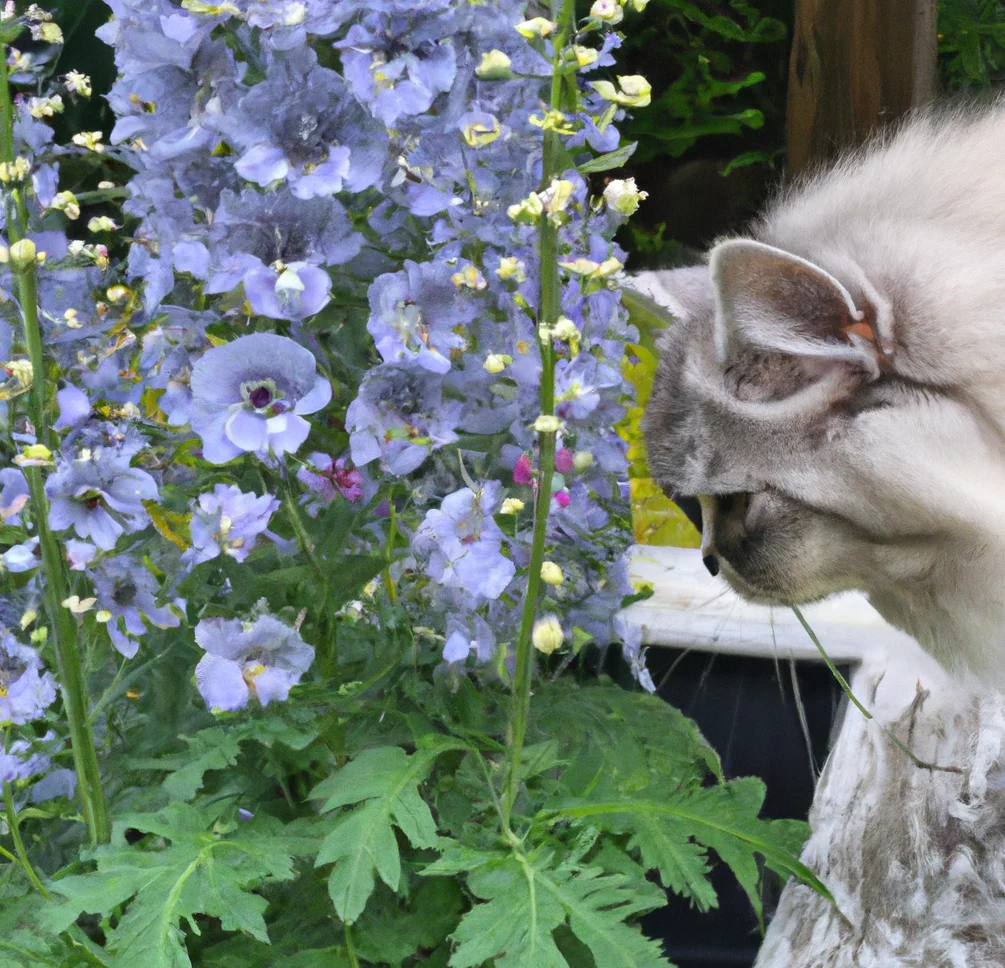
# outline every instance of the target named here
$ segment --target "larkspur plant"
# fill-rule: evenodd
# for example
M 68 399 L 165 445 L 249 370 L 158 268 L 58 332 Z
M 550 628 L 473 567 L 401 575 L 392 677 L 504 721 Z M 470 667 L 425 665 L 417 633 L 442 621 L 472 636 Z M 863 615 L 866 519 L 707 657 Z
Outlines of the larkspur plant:
M 513 0 L 109 0 L 112 17 L 98 37 L 114 47 L 119 76 L 107 98 L 117 118 L 110 137 L 84 130 L 58 146 L 47 123 L 71 100 L 93 94 L 84 74 L 52 75 L 60 26 L 36 5 L 0 13 L 0 181 L 4 193 L 0 346 L 6 362 L 0 503 L 4 594 L 0 607 L 0 767 L 5 817 L 0 858 L 0 964 L 163 968 L 273 965 L 652 966 L 668 964 L 632 920 L 666 900 L 652 876 L 702 909 L 714 905 L 709 850 L 733 870 L 759 914 L 764 869 L 823 888 L 796 858 L 804 826 L 757 819 L 764 788 L 754 779 L 730 780 L 690 720 L 645 692 L 622 689 L 596 673 L 598 653 L 621 641 L 637 678 L 651 688 L 639 643 L 616 616 L 634 596 L 627 565 L 626 446 L 616 430 L 632 400 L 620 373 L 626 345 L 637 337 L 618 296 L 623 254 L 610 239 L 644 195 L 629 181 L 595 179 L 630 157 L 616 125 L 651 97 L 643 77 L 616 75 L 614 53 L 646 0 L 600 0 L 577 22 L 571 0 L 547 8 Z

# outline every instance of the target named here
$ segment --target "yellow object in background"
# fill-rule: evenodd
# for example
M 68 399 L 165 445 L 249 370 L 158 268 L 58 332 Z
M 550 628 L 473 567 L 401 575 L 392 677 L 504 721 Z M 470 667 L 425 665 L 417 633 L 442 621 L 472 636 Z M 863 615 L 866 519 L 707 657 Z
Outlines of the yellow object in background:
M 641 424 L 642 417 L 651 392 L 658 359 L 654 352 L 644 346 L 628 344 L 622 366 L 623 375 L 634 386 L 636 393 L 635 405 L 629 409 L 617 430 L 628 445 L 630 492 L 635 540 L 641 544 L 695 548 L 700 547 L 700 535 L 681 510 L 667 498 L 650 476 Z

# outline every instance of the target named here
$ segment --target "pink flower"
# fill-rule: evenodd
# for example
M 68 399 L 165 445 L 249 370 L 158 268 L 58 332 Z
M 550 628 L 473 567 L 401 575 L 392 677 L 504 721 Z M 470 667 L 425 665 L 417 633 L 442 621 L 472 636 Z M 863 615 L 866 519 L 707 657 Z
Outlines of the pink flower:
M 513 470 L 513 480 L 515 484 L 521 485 L 530 484 L 533 479 L 533 471 L 529 456 L 523 453 L 516 463 Z
M 571 500 L 569 493 L 564 490 L 562 490 L 554 494 L 554 501 L 563 509 L 569 505 Z
M 563 475 L 571 473 L 574 469 L 574 461 L 572 452 L 565 448 L 559 448 L 555 455 L 555 469 Z

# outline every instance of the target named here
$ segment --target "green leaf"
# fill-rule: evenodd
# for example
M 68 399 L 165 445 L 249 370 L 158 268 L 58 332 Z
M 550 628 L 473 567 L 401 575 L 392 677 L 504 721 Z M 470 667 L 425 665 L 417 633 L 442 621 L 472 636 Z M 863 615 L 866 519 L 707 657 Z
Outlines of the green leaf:
M 598 173 L 622 167 L 634 153 L 638 144 L 633 142 L 622 145 L 613 151 L 598 156 L 578 166 L 578 171 L 582 174 Z
M 659 870 L 665 886 L 688 895 L 699 907 L 710 904 L 711 888 L 699 886 L 705 856 L 694 845 L 713 849 L 733 871 L 760 919 L 763 910 L 757 889 L 759 872 L 756 855 L 763 857 L 767 866 L 785 877 L 793 876 L 833 902 L 827 887 L 793 854 L 808 833 L 807 825 L 792 821 L 768 821 L 757 818 L 764 796 L 764 784 L 758 779 L 749 777 L 669 795 L 659 801 L 626 798 L 621 801 L 585 801 L 548 812 L 553 819 L 568 819 L 631 836 L 630 844 L 639 849 L 645 864 Z
M 513 856 L 474 871 L 468 879 L 469 890 L 481 900 L 463 919 L 452 937 L 458 945 L 449 962 L 451 968 L 475 968 L 491 960 L 497 968 L 570 968 L 555 941 L 554 932 L 567 923 L 577 938 L 589 948 L 597 965 L 607 968 L 667 968 L 668 962 L 661 956 L 659 943 L 645 938 L 638 928 L 624 922 L 665 902 L 659 890 L 639 893 L 637 880 L 620 873 L 604 873 L 598 868 L 583 868 L 569 864 L 551 868 L 552 856 L 544 854 L 530 860 Z
M 157 759 L 133 759 L 128 761 L 128 766 L 133 769 L 163 770 L 169 773 L 162 786 L 172 799 L 191 800 L 202 787 L 205 773 L 234 765 L 240 752 L 240 743 L 248 737 L 237 731 L 218 726 L 201 731 L 192 737 L 185 736 L 179 737 L 190 747 L 187 752 L 168 755 Z
M 436 824 L 427 805 L 419 794 L 418 786 L 428 775 L 437 757 L 446 750 L 468 748 L 463 742 L 443 736 L 410 756 L 399 747 L 381 747 L 365 750 L 343 768 L 319 784 L 311 794 L 312 798 L 325 800 L 321 812 L 329 812 L 348 805 L 355 805 L 352 810 L 339 814 L 316 859 L 316 865 L 335 864 L 328 883 L 329 891 L 339 917 L 346 921 L 356 921 L 375 887 L 375 874 L 394 891 L 398 889 L 401 867 L 398 845 L 393 827 L 398 827 L 415 848 L 432 847 L 437 843 Z
M 39 925 L 45 930 L 57 933 L 67 930 L 81 913 L 119 916 L 115 927 L 108 931 L 107 944 L 113 968 L 190 968 L 191 963 L 186 949 L 184 924 L 195 928 L 197 914 L 218 918 L 225 931 L 242 931 L 263 942 L 269 941 L 263 916 L 267 901 L 251 891 L 270 881 L 288 881 L 294 877 L 293 856 L 312 851 L 313 840 L 283 835 L 280 822 L 264 818 L 225 834 L 208 816 L 189 804 L 176 803 L 156 813 L 132 815 L 121 819 L 127 826 L 165 838 L 171 845 L 159 850 L 116 845 L 96 848 L 93 855 L 98 869 L 93 873 L 69 876 L 52 883 L 49 888 L 65 900 L 38 910 Z

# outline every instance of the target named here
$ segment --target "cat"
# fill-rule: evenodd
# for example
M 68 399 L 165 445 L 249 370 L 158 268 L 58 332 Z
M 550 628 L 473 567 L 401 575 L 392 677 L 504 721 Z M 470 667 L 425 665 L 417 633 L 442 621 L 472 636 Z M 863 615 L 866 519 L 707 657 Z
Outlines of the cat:
M 705 564 L 749 600 L 775 604 L 802 604 L 848 589 L 862 590 L 886 620 L 913 636 L 946 667 L 1005 687 L 1005 99 L 979 110 L 932 111 L 914 116 L 899 129 L 783 192 L 744 235 L 717 241 L 702 267 L 637 274 L 629 284 L 667 308 L 676 319 L 666 331 L 644 426 L 652 475 L 667 493 L 699 502 Z

